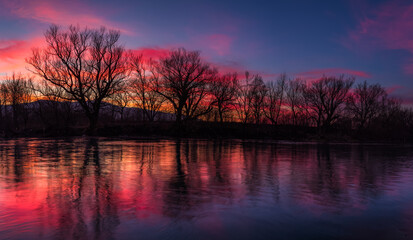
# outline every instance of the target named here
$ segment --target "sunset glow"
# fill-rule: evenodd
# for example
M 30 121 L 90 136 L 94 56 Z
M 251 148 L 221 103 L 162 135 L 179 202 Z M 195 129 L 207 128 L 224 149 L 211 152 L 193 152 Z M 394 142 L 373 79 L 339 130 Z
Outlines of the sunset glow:
M 413 239 L 413 2 L 400 0 L 290 0 L 286 1 L 178 0 L 0 0 L 0 239 L 137 239 L 228 240 L 309 239 L 384 240 Z
M 118 3 L 107 1 L 53 1 L 49 0 L 33 1 L 20 0 L 16 1 L 0 0 L 0 75 L 9 75 L 13 72 L 27 73 L 28 67 L 24 60 L 31 55 L 31 48 L 43 46 L 44 42 L 43 34 L 50 24 L 65 26 L 73 24 L 95 28 L 103 26 L 121 31 L 123 43 L 127 49 L 141 52 L 149 58 L 156 58 L 173 48 L 182 47 L 192 50 L 201 50 L 203 58 L 224 72 L 244 72 L 245 70 L 262 75 L 266 81 L 272 80 L 281 73 L 310 80 L 317 79 L 324 75 L 346 74 L 355 76 L 358 81 L 366 80 L 379 83 L 386 87 L 397 85 L 404 86 L 391 94 L 410 101 L 413 90 L 412 75 L 413 47 L 411 43 L 413 38 L 409 30 L 413 24 L 412 5 L 402 1 L 336 1 L 329 3 L 297 1 L 289 3 L 260 3 L 255 5 L 235 4 L 230 1 L 209 1 L 193 3 L 186 2 L 174 3 L 167 2 L 149 3 L 139 3 L 132 1 L 122 1 Z

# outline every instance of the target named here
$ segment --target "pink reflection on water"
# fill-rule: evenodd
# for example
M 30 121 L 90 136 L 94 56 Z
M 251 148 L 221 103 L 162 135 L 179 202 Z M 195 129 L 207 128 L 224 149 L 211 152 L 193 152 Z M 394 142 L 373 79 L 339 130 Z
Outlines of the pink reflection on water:
M 291 226 L 297 221 L 314 221 L 318 219 L 363 216 L 383 199 L 396 202 L 402 207 L 412 194 L 409 185 L 413 179 L 411 160 L 388 160 L 394 149 L 389 152 L 379 152 L 353 145 L 332 147 L 307 144 L 300 145 L 233 141 L 201 141 L 197 140 L 159 141 L 120 141 L 80 138 L 68 140 L 12 140 L 0 143 L 0 236 L 15 238 L 26 238 L 33 236 L 44 238 L 59 238 L 64 236 L 70 238 L 105 238 L 128 232 L 145 232 L 151 236 L 167 229 L 175 233 L 186 230 L 191 234 L 200 233 L 219 238 L 240 226 L 253 229 L 254 223 L 261 223 L 269 231 L 276 226 Z M 412 154 L 403 150 L 401 155 Z

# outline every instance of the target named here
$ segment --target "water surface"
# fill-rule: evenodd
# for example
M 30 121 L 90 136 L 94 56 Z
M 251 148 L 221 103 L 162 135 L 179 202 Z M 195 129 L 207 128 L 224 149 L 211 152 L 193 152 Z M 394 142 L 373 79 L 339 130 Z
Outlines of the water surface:
M 76 138 L 72 139 L 21 139 L 0 141 L 0 239 L 238 239 L 413 239 L 413 148 L 409 146 L 344 144 L 327 145 L 304 143 L 282 143 L 259 141 L 221 140 L 117 140 L 101 138 Z

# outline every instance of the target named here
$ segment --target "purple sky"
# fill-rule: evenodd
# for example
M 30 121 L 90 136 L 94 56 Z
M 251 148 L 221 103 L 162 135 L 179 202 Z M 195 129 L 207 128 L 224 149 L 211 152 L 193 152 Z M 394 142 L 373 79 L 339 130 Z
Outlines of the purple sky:
M 300 1 L 296 0 L 274 1 L 227 1 L 223 0 L 195 1 L 136 1 L 128 0 L 112 1 L 102 0 L 86 1 L 74 0 L 66 1 L 46 0 L 34 1 L 16 0 L 10 1 L 0 0 L 0 75 L 8 75 L 15 71 L 24 73 L 26 66 L 24 59 L 30 55 L 30 49 L 44 45 L 43 33 L 52 23 L 64 26 L 75 24 L 91 27 L 105 26 L 121 30 L 122 34 L 122 42 L 127 48 L 139 50 L 149 56 L 160 56 L 170 48 L 184 47 L 190 50 L 200 50 L 204 58 L 224 71 L 249 71 L 262 74 L 267 81 L 275 79 L 277 75 L 284 72 L 293 77 L 300 77 L 310 80 L 319 78 L 324 74 L 329 75 L 346 74 L 355 76 L 358 81 L 366 80 L 373 83 L 381 83 L 394 96 L 402 97 L 406 103 L 413 103 L 413 30 L 413 2 L 405 1 L 374 1 L 370 0 L 336 1 Z

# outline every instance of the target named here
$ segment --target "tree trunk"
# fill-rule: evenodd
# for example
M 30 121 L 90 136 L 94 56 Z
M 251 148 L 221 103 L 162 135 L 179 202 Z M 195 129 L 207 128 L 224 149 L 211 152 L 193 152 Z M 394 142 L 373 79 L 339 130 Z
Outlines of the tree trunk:
M 180 125 L 182 121 L 182 116 L 183 106 L 179 106 L 177 109 L 176 114 L 176 121 L 177 125 Z
M 18 130 L 18 121 L 17 117 L 18 117 L 17 111 L 17 107 L 16 105 L 12 105 L 13 119 L 14 130 Z
M 223 122 L 223 110 L 221 105 L 219 105 L 218 107 L 218 111 L 221 125 Z
M 99 114 L 92 114 L 88 116 L 89 120 L 89 126 L 87 130 L 87 134 L 91 136 L 93 136 L 97 134 L 98 115 Z

